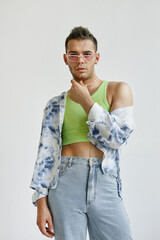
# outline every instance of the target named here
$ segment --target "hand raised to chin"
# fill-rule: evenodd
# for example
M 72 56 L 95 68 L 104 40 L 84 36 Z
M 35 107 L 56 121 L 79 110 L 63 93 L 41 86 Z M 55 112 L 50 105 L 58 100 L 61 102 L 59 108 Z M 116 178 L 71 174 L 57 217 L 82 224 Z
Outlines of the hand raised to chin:
M 91 98 L 90 94 L 87 87 L 84 84 L 82 80 L 81 80 L 78 82 L 73 79 L 71 81 L 72 85 L 69 93 L 69 97 L 74 101 L 79 104 L 82 104 L 85 100 L 86 99 Z

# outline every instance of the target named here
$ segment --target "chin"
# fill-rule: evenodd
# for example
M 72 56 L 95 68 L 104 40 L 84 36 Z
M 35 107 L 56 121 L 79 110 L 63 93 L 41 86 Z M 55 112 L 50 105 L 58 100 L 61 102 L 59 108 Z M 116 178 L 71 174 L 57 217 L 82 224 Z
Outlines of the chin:
M 81 73 L 77 76 L 76 74 L 75 78 L 78 80 L 82 80 L 85 79 L 83 80 L 88 79 L 88 75 L 85 73 Z

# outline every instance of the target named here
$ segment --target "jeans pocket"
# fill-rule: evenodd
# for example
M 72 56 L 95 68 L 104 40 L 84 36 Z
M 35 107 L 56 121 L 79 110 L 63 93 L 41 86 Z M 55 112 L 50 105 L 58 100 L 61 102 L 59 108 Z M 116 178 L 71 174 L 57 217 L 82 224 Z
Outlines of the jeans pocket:
M 109 175 L 115 178 L 117 178 L 118 174 L 117 171 L 117 167 L 115 167 L 117 166 L 113 167 L 113 169 L 111 169 L 108 173 Z
M 118 173 L 117 166 L 115 166 L 114 168 L 113 166 L 113 170 L 112 168 L 108 173 L 111 177 L 115 179 L 117 183 L 117 189 L 118 195 L 121 199 L 122 201 L 122 196 L 121 187 L 122 189 L 121 181 L 120 177 Z
M 61 163 L 59 167 L 59 177 L 63 176 L 67 173 L 70 168 L 69 166 L 68 168 L 68 165 L 64 163 Z

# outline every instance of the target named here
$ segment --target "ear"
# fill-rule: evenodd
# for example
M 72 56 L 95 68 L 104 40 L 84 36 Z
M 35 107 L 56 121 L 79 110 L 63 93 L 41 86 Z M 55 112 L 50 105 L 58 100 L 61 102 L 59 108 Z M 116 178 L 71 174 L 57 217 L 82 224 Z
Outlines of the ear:
M 95 64 L 97 64 L 99 62 L 100 54 L 101 53 L 96 53 L 96 57 Z
M 66 65 L 68 65 L 68 63 L 67 59 L 66 54 L 63 54 L 63 58 Z

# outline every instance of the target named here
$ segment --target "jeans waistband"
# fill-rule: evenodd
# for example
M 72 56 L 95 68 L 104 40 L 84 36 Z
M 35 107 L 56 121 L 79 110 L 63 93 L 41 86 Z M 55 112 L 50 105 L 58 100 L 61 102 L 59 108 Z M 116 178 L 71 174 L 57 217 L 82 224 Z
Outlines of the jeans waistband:
M 80 157 L 70 156 L 61 156 L 61 163 L 66 163 L 66 164 L 68 163 L 72 164 L 76 164 L 91 165 L 100 165 L 102 163 L 103 159 L 91 157 L 91 158 Z

